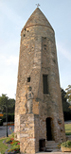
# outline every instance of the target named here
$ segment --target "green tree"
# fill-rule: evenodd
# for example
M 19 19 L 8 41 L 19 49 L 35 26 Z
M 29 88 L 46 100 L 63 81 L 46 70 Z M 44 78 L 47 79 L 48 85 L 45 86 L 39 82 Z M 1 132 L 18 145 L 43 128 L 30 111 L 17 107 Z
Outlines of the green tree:
M 71 104 L 71 85 L 67 85 L 69 86 L 65 89 L 66 93 L 65 97 L 66 97 L 68 102 Z
M 2 94 L 2 96 L 0 96 L 0 107 L 1 109 L 5 107 L 3 106 L 7 106 L 8 108 L 8 102 L 9 98 L 5 95 L 7 94 Z
M 14 113 L 15 105 L 15 99 L 11 99 L 11 97 L 8 101 L 8 107 L 9 113 Z
M 68 102 L 66 96 L 65 98 L 66 94 L 66 93 L 64 89 L 61 89 L 62 99 L 62 103 L 64 116 L 64 120 L 67 121 L 67 120 L 71 120 L 71 115 L 70 104 Z
M 2 111 L 4 115 L 3 115 L 2 119 L 4 120 L 2 121 L 6 121 L 6 113 L 8 117 L 8 121 L 13 121 L 14 117 L 15 101 L 15 99 L 13 99 L 9 98 L 6 94 L 2 94 L 2 96 L 0 96 L 0 111 Z
M 69 112 L 70 111 L 69 106 L 69 102 L 68 104 L 67 100 L 65 96 L 66 96 L 66 91 L 65 93 L 64 89 L 61 89 L 62 100 L 63 112 Z
M 7 109 L 11 109 L 8 111 L 13 112 L 15 105 L 15 99 L 8 98 L 6 94 L 2 94 L 2 96 L 0 96 L 0 108 L 3 108 L 5 106 L 9 108 Z M 6 109 L 3 109 L 3 113 L 5 110 Z

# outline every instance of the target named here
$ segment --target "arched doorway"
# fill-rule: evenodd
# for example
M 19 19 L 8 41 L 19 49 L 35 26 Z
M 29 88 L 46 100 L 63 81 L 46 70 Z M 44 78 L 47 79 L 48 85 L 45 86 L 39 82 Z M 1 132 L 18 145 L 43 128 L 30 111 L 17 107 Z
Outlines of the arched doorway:
M 52 131 L 52 118 L 48 117 L 46 120 L 46 133 L 47 139 L 48 141 L 53 140 Z

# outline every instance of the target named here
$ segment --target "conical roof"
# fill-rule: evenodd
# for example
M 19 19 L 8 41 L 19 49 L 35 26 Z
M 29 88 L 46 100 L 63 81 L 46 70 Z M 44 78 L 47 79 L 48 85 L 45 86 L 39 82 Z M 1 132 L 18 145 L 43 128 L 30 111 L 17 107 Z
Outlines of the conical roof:
M 29 18 L 24 27 L 22 30 L 22 31 L 26 28 L 33 26 L 37 26 L 37 25 L 41 26 L 45 26 L 51 28 L 53 31 L 53 29 L 49 22 L 45 16 L 39 8 L 36 8 L 35 10 Z

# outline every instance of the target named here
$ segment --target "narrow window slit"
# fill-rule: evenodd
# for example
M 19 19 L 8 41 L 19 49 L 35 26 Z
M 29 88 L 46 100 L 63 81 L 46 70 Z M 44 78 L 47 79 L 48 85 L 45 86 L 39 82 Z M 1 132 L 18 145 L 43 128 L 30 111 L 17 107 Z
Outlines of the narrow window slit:
M 46 37 L 43 38 L 46 39 Z
M 47 49 L 45 48 L 44 48 L 45 50 Z
M 53 59 L 53 62 L 56 63 L 55 59 Z
M 31 78 L 29 76 L 27 79 L 27 82 L 30 82 Z
M 46 47 L 46 44 L 44 44 L 44 47 Z
M 43 94 L 49 94 L 48 87 L 48 75 L 43 75 Z
M 25 34 L 22 36 L 25 37 Z

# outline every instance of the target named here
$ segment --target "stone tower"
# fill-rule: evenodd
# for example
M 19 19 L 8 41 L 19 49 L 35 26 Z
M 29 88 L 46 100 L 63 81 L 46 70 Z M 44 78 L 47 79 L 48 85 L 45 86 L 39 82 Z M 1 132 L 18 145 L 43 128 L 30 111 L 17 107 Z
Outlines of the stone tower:
M 20 142 L 20 148 L 22 153 L 26 152 L 27 153 L 34 153 L 39 151 L 43 151 L 43 149 L 47 147 L 47 143 L 50 141 L 60 142 L 65 140 L 64 122 L 63 117 L 62 104 L 61 97 L 61 93 L 59 79 L 58 64 L 57 59 L 57 55 L 55 41 L 55 35 L 54 31 L 52 27 L 44 15 L 39 8 L 36 8 L 36 9 L 29 18 L 21 32 L 20 54 L 19 61 L 18 77 L 17 88 L 16 96 L 15 115 L 15 125 L 16 139 L 21 141 Z

